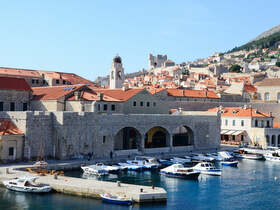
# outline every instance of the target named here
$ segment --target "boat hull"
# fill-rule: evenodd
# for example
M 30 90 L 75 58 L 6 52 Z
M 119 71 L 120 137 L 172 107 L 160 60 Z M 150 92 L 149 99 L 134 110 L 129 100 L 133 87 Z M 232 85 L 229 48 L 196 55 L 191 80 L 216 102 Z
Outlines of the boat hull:
M 264 156 L 265 158 L 265 160 L 273 162 L 280 162 L 280 157 L 272 157 Z
M 222 165 L 231 166 L 237 166 L 238 165 L 238 161 L 232 161 L 234 162 L 226 161 L 222 161 L 221 163 Z
M 4 186 L 5 185 L 7 189 L 19 192 L 34 193 L 43 193 L 50 192 L 52 188 L 51 186 L 37 187 L 22 187 L 6 184 L 4 182 Z
M 124 199 L 116 199 L 108 197 L 107 198 L 104 194 L 100 194 L 100 197 L 101 195 L 103 201 L 111 203 L 118 204 L 131 205 L 133 201 L 132 200 Z
M 189 174 L 185 173 L 178 173 L 166 172 L 162 171 L 161 173 L 160 171 L 160 174 L 165 176 L 172 177 L 182 178 L 189 179 L 197 179 L 200 174 L 200 172 L 188 173 Z

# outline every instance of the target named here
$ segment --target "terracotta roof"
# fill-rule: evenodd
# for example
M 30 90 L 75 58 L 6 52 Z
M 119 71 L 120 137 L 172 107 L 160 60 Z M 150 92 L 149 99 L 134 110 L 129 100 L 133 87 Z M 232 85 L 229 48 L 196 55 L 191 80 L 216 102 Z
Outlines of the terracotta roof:
M 24 78 L 20 78 L 6 77 L 0 77 L 0 89 L 6 89 L 19 90 L 32 91 L 31 87 L 28 84 Z
M 92 89 L 88 89 L 86 90 L 81 90 L 81 94 L 79 100 L 88 101 L 98 101 L 97 93 L 93 90 Z M 119 100 L 106 95 L 103 95 L 103 101 L 121 101 Z M 74 100 L 75 100 L 75 95 L 72 96 L 66 99 L 69 101 Z
M 22 134 L 24 133 L 20 131 L 10 120 L 0 119 L 0 135 L 11 135 Z
M 253 118 L 260 117 L 274 117 L 259 110 L 248 107 L 244 108 L 246 107 L 222 107 L 222 109 L 218 108 L 209 109 L 208 112 L 217 112 L 217 109 L 219 109 L 219 113 L 221 113 L 221 116 L 225 116 L 242 117 L 255 117 Z
M 280 122 L 274 122 L 273 124 L 273 128 L 274 127 L 280 128 Z
M 170 109 L 170 114 L 171 114 L 177 111 L 177 109 Z
M 152 94 L 154 94 L 160 92 L 166 89 L 167 88 L 155 88 L 148 91 Z
M 61 97 L 73 94 L 74 91 L 76 91 L 82 87 L 88 87 L 85 85 L 65 85 L 61 86 L 45 87 L 34 87 L 32 88 L 33 92 L 34 95 L 33 100 L 56 100 L 61 98 Z
M 214 91 L 198 90 L 179 89 L 178 89 L 168 89 L 168 96 L 181 97 L 201 98 L 219 98 L 215 92 Z
M 122 101 L 125 101 L 137 94 L 143 90 L 144 90 L 144 88 L 138 89 L 129 89 L 125 91 L 124 91 L 121 89 L 96 89 L 95 91 L 111 97 L 114 98 L 118 99 Z
M 11 76 L 18 77 L 22 76 L 27 77 L 32 77 L 36 78 L 41 77 L 39 73 L 35 70 L 18 69 L 14 68 L 10 68 L 0 67 L 0 75 Z
M 244 83 L 244 91 L 249 92 L 257 92 L 257 88 L 250 84 L 246 83 L 245 85 Z
M 280 86 L 280 78 L 267 78 L 263 80 L 257 85 L 260 86 Z

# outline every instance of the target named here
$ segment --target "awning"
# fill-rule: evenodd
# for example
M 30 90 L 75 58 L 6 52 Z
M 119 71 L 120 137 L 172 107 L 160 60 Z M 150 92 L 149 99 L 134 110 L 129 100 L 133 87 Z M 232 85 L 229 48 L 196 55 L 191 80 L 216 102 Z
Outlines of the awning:
M 244 130 L 221 130 L 221 134 L 224 135 L 239 135 L 244 132 L 246 131 Z

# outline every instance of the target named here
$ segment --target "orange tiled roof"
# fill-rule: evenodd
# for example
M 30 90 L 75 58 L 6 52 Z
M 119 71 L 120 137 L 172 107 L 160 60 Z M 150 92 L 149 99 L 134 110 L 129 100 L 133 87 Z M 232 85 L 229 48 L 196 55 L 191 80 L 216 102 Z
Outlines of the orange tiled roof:
M 274 122 L 273 124 L 273 128 L 274 127 L 280 128 L 280 122 Z
M 33 92 L 34 95 L 33 100 L 56 100 L 61 98 L 62 97 L 73 94 L 74 91 L 76 91 L 82 87 L 88 87 L 85 85 L 65 85 L 61 86 L 45 87 L 34 87 L 32 88 Z
M 98 92 L 103 93 L 103 94 L 111 97 L 114 98 L 118 99 L 122 101 L 125 101 L 132 97 L 138 93 L 145 89 L 146 88 L 142 88 L 136 89 L 136 88 L 134 89 L 129 89 L 125 91 L 124 91 L 121 89 L 97 89 L 94 91 Z
M 0 75 L 12 76 L 17 77 L 23 76 L 26 77 L 32 77 L 36 78 L 41 77 L 39 73 L 35 70 L 18 69 L 14 68 L 10 68 L 0 67 Z
M 19 90 L 32 91 L 31 87 L 28 84 L 24 78 L 20 78 L 6 77 L 0 77 L 0 89 L 6 89 L 15 90 Z
M 168 96 L 181 97 L 201 98 L 219 98 L 215 92 L 214 91 L 198 90 L 179 89 L 178 89 L 168 89 Z
M 209 109 L 208 112 L 217 112 L 217 109 L 219 109 L 219 113 L 221 113 L 221 116 L 225 116 L 240 117 L 274 117 L 270 115 L 256 109 L 255 109 L 248 107 L 245 110 L 245 107 L 239 108 L 241 107 L 223 107 L 222 109 L 218 108 Z
M 10 120 L 0 119 L 0 135 L 11 135 L 22 134 L 24 133 L 20 131 Z
M 258 85 L 259 86 L 280 86 L 280 78 L 265 78 L 265 79 L 261 81 Z
M 148 91 L 152 94 L 154 94 L 160 92 L 166 89 L 167 88 L 155 88 Z
M 244 91 L 249 92 L 257 92 L 257 88 L 252 85 L 248 83 L 244 84 Z
M 79 100 L 88 101 L 98 101 L 97 93 L 93 90 L 91 89 L 87 89 L 85 90 L 81 90 L 81 94 Z M 121 101 L 119 100 L 106 95 L 103 95 L 103 100 L 106 101 Z M 69 101 L 74 100 L 75 100 L 75 95 L 72 96 L 66 99 Z

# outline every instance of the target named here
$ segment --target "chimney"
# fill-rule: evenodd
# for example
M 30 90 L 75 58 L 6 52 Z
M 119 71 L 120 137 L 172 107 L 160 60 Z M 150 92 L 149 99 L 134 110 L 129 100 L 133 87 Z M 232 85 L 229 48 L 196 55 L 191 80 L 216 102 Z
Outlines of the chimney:
M 184 96 L 185 95 L 185 91 L 183 89 L 182 91 L 182 96 Z
M 74 93 L 76 102 L 78 99 L 79 101 L 80 95 L 81 97 L 81 92 L 80 91 L 75 91 Z
M 205 91 L 205 98 L 207 98 L 207 91 Z
M 221 109 L 223 108 L 221 104 L 219 107 L 219 110 L 223 110 Z
M 123 84 L 122 90 L 125 91 L 127 91 L 129 88 L 129 84 L 125 83 L 126 84 Z
M 179 109 L 179 114 L 183 114 L 183 108 L 181 106 Z
M 98 102 L 99 101 L 103 101 L 103 98 L 104 94 L 102 93 L 97 93 Z
M 272 112 L 269 112 L 269 117 L 272 117 Z
M 244 110 L 247 110 L 247 105 L 245 104 L 244 106 Z

